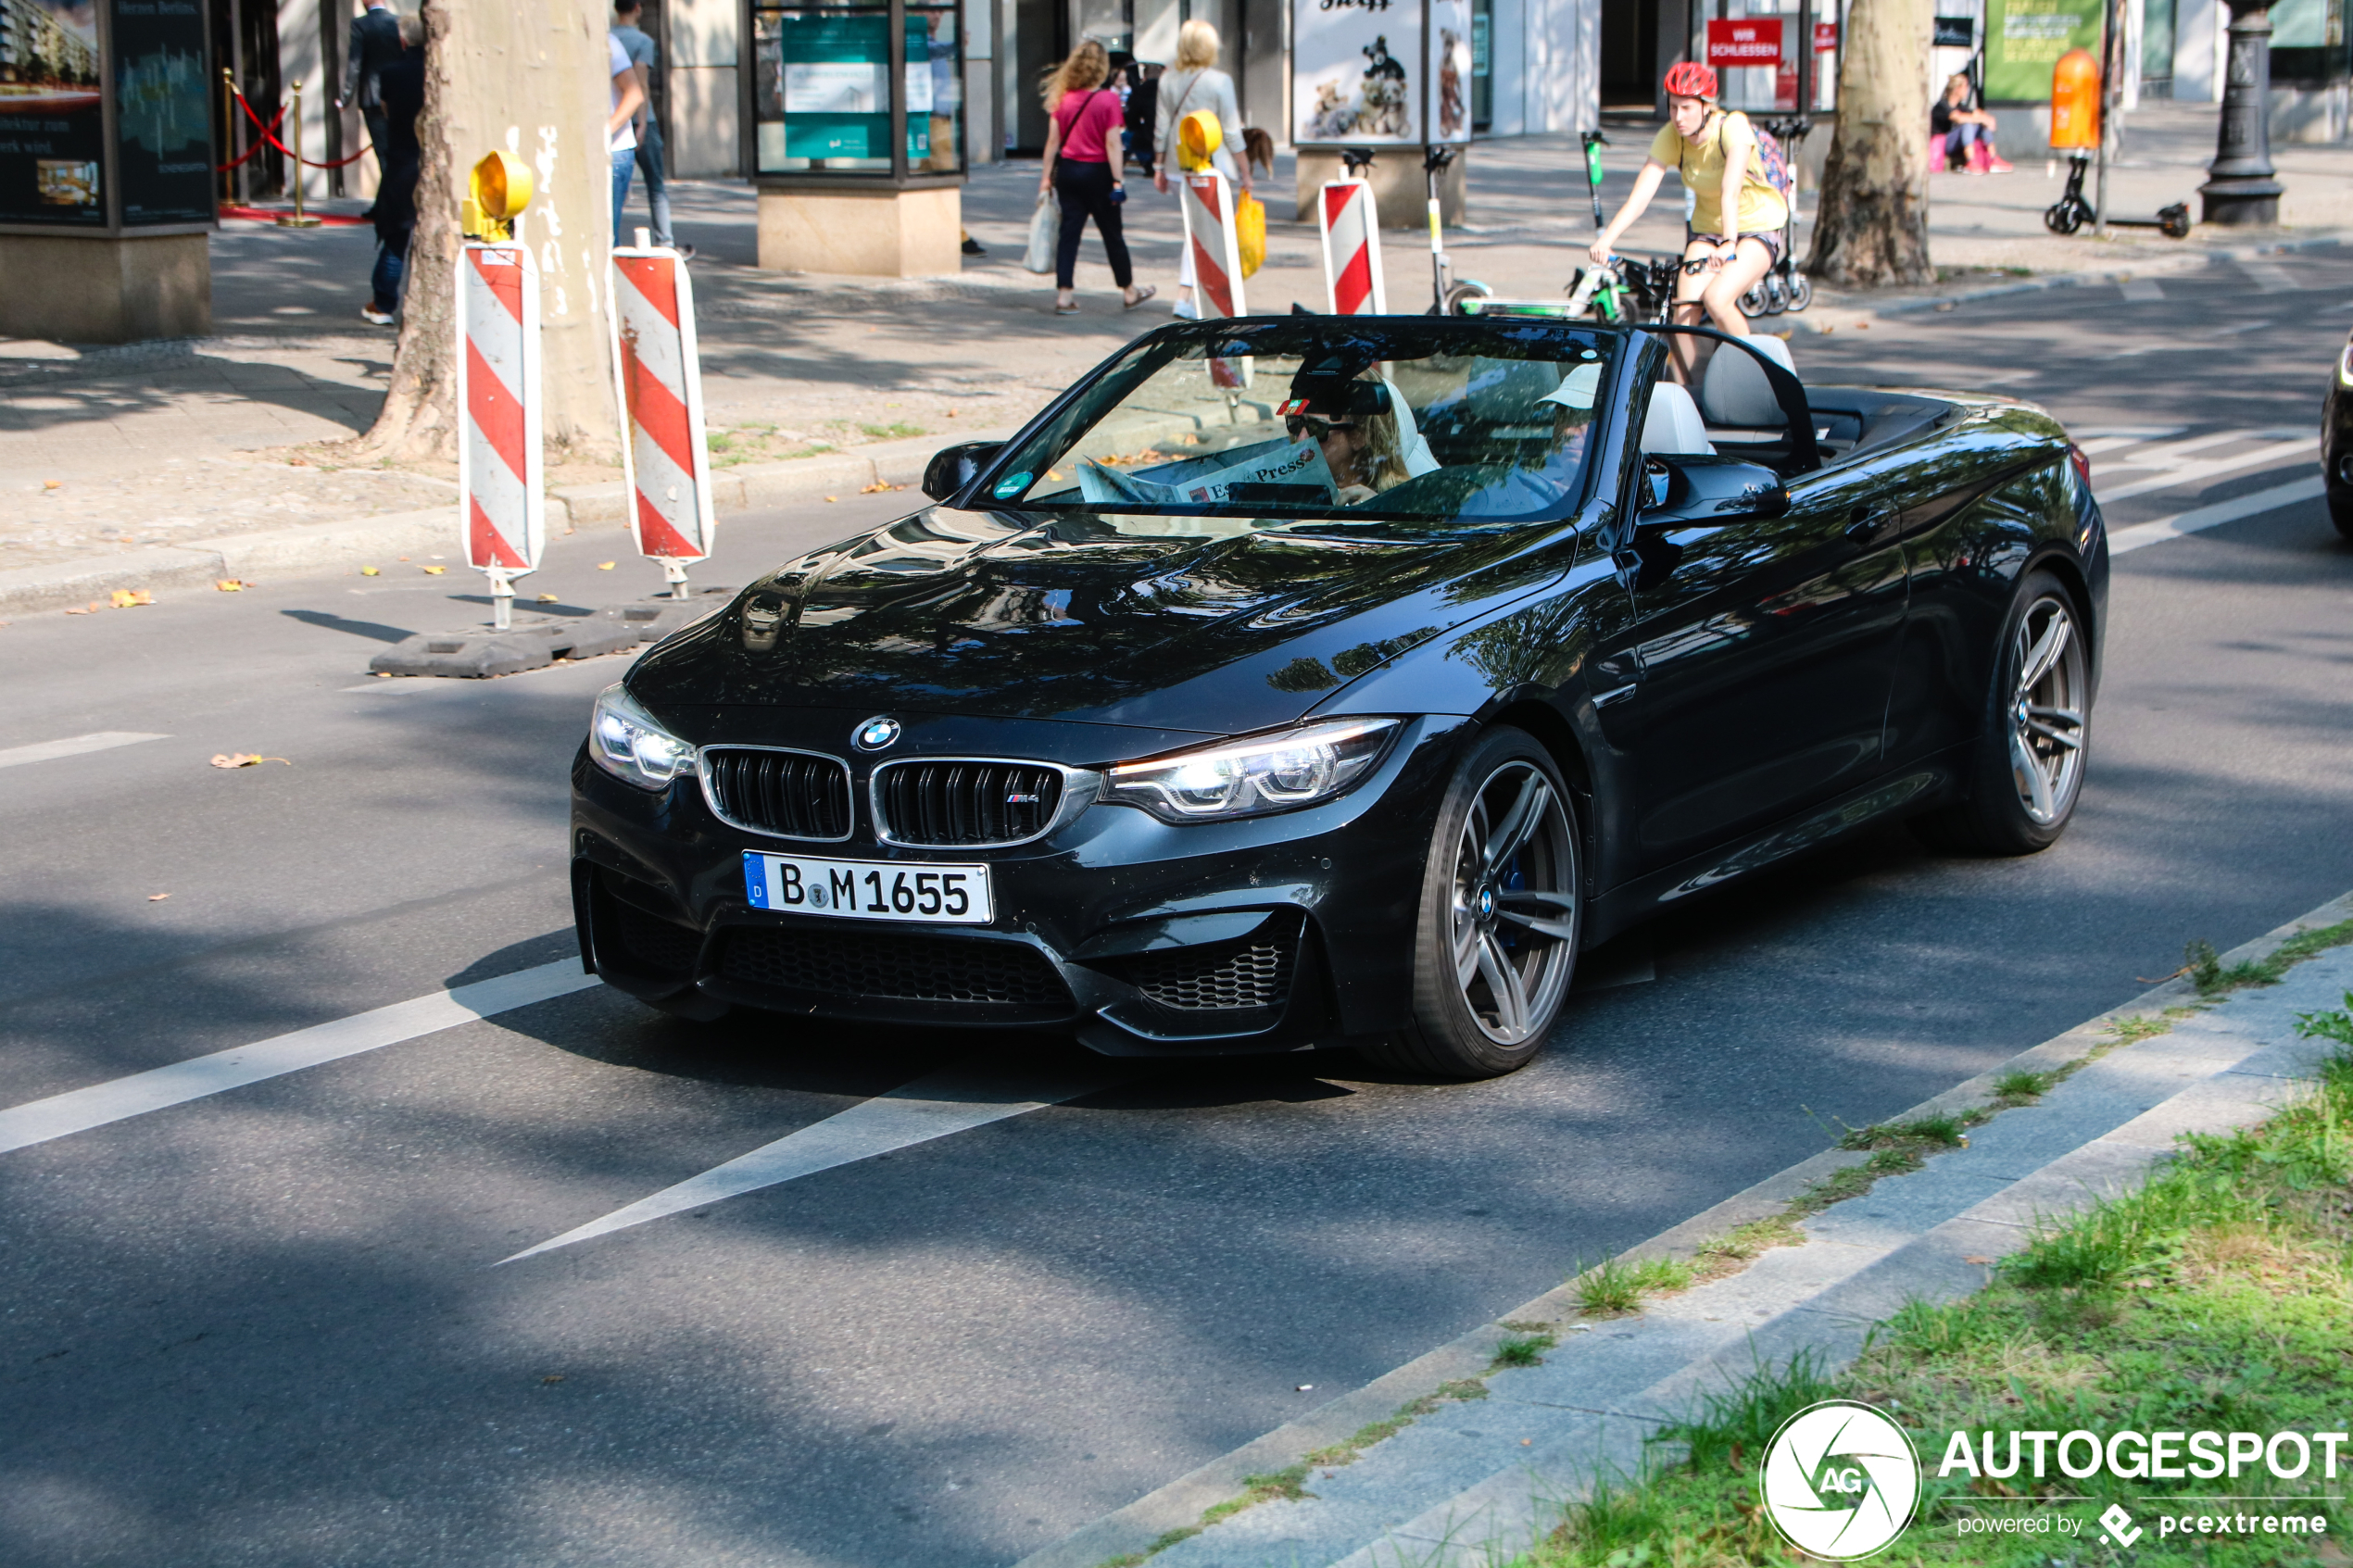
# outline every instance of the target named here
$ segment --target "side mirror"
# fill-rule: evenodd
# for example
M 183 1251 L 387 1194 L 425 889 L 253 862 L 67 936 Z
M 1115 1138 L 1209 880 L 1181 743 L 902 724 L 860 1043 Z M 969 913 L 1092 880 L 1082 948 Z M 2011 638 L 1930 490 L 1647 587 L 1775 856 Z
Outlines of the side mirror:
M 1718 505 L 1718 512 L 1765 518 L 1781 517 L 1789 511 L 1790 499 L 1786 487 L 1779 483 L 1768 485 L 1755 486 L 1739 496 Z
M 970 442 L 941 449 L 929 460 L 920 486 L 925 495 L 935 501 L 946 501 L 963 490 L 1001 448 L 1002 442 Z

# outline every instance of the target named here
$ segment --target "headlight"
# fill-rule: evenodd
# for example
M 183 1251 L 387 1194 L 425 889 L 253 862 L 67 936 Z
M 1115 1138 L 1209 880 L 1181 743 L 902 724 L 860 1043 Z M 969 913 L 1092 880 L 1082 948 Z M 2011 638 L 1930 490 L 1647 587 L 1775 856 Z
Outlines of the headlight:
M 2348 341 L 2347 346 L 2341 352 L 2338 371 L 2341 385 L 2353 387 L 2353 341 Z
M 1296 809 L 1333 798 L 1354 784 L 1377 764 L 1401 721 L 1394 719 L 1351 719 L 1313 723 L 1281 734 L 1227 743 L 1164 758 L 1114 766 L 1105 774 L 1102 799 L 1137 805 L 1171 823 L 1236 818 Z
M 589 740 L 590 756 L 604 769 L 624 782 L 647 790 L 659 790 L 695 767 L 696 748 L 666 731 L 616 683 L 599 694 L 593 711 Z

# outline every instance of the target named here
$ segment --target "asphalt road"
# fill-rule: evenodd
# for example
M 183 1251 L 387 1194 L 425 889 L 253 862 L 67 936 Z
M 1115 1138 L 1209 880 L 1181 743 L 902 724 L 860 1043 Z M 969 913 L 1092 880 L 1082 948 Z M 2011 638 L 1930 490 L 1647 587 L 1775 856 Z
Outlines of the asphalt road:
M 592 988 L 0 1154 L 0 1554 L 14 1568 L 100 1565 L 815 1564 L 886 1568 L 1003 1564 L 1825 1145 L 1837 1123 L 1880 1119 L 2138 992 L 2196 936 L 2227 947 L 2351 887 L 2353 551 L 2309 502 L 2120 557 L 2087 791 L 2071 834 L 2029 860 L 1943 860 L 1889 829 L 1781 869 L 1613 945 L 1538 1064 L 1504 1082 L 1449 1087 L 1368 1078 L 1346 1058 L 1176 1066 L 1106 1063 L 1062 1045 L 776 1022 L 698 1031 Z M 367 681 L 364 659 L 384 638 L 479 616 L 472 584 L 387 562 L 385 577 L 320 580 L 0 628 L 0 1107 L 13 1107 L 567 958 L 563 778 L 591 694 L 621 672 L 613 659 L 483 684 Z M 2309 257 L 2244 278 L 2226 269 L 2132 301 L 2113 288 L 2057 291 L 1796 344 L 1806 375 L 2016 390 L 2103 436 L 2102 487 L 2158 481 L 2110 510 L 2119 527 L 2309 473 L 2286 441 L 2313 428 L 2353 266 Z M 835 1166 L 501 1264 L 503 1260 L 820 1123 Z M 879 495 L 727 523 L 714 583 L 904 503 Z M 538 586 L 585 606 L 652 579 L 606 533 L 559 540 Z M 106 731 L 162 737 L 31 761 L 15 749 Z M 287 759 L 232 771 L 206 764 L 225 750 Z

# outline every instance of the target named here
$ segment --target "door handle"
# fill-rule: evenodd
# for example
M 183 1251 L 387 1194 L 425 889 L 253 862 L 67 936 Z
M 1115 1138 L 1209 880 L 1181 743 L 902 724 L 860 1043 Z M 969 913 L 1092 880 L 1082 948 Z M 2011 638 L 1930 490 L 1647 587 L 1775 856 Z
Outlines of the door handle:
M 1868 545 L 1885 528 L 1894 521 L 1897 514 L 1896 508 L 1884 503 L 1855 507 L 1851 514 L 1849 523 L 1843 532 L 1847 538 L 1858 545 Z

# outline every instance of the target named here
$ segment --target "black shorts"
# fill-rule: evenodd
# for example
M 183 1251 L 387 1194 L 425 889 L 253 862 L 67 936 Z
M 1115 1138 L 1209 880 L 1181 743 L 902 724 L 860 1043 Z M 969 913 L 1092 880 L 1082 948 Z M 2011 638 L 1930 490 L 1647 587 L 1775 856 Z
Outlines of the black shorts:
M 1768 265 L 1779 263 L 1782 249 L 1782 234 L 1778 232 L 1769 233 L 1756 232 L 1744 232 L 1738 237 L 1743 242 L 1754 240 L 1763 244 L 1768 251 Z M 1721 235 L 1702 235 L 1687 228 L 1687 250 L 1691 244 L 1704 241 L 1712 244 L 1720 243 Z

